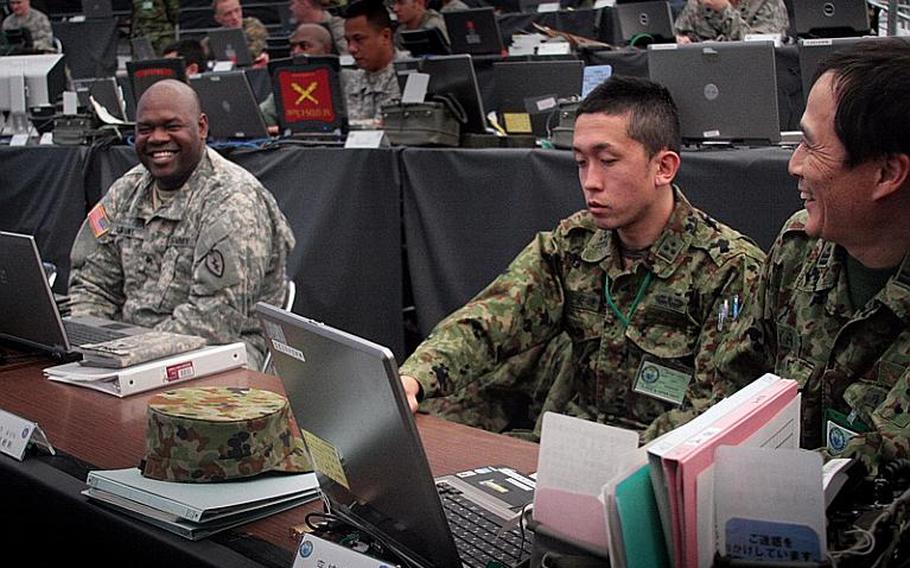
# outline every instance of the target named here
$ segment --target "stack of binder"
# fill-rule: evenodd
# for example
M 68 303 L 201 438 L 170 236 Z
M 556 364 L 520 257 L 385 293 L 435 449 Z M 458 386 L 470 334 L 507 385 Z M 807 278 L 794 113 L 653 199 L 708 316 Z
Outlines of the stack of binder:
M 245 480 L 214 483 L 187 483 L 163 481 L 143 477 L 138 468 L 90 471 L 87 479 L 88 488 L 81 493 L 108 507 L 191 540 L 198 540 L 227 529 L 263 518 L 316 499 L 319 495 L 318 484 L 314 473 L 286 475 L 282 474 L 268 474 Z

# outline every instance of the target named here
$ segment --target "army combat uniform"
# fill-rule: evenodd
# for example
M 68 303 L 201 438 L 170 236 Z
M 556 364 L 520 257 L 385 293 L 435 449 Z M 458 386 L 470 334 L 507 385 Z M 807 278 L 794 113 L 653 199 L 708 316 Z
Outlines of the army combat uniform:
M 432 9 L 427 9 L 424 13 L 418 26 L 413 29 L 422 30 L 436 28 L 440 30 L 445 40 L 448 42 L 449 38 L 443 16 L 438 12 Z M 405 31 L 404 26 L 400 25 L 396 27 L 393 38 L 397 49 L 405 49 L 402 38 L 402 31 Z
M 201 336 L 216 345 L 243 339 L 247 346 L 251 367 L 256 368 L 263 359 L 265 345 L 259 324 L 251 311 L 258 300 L 281 306 L 286 294 L 286 258 L 295 241 L 290 228 L 272 195 L 248 172 L 207 148 L 199 164 L 183 187 L 155 209 L 153 203 L 153 178 L 143 166 L 137 166 L 118 179 L 90 214 L 76 238 L 72 253 L 73 270 L 70 285 L 73 315 L 90 314 L 163 330 Z
M 32 41 L 32 47 L 35 51 L 48 52 L 54 52 L 52 27 L 48 18 L 44 13 L 30 6 L 28 13 L 24 18 L 12 13 L 4 19 L 2 23 L 2 30 L 4 31 L 23 28 L 28 30 Z
M 674 28 L 677 35 L 687 36 L 696 41 L 719 40 L 736 41 L 743 40 L 746 34 L 771 33 L 783 33 L 788 30 L 789 20 L 784 0 L 740 0 L 736 6 L 732 5 L 719 12 L 705 7 L 696 0 L 689 0 L 675 21 Z
M 381 120 L 381 105 L 400 101 L 401 93 L 393 62 L 389 62 L 387 66 L 378 71 L 370 72 L 363 69 L 343 69 L 341 77 L 344 90 L 348 118 L 352 120 Z
M 880 458 L 910 457 L 910 383 L 910 256 L 905 256 L 900 269 L 865 306 L 852 306 L 847 279 L 845 250 L 833 243 L 807 236 L 804 230 L 806 211 L 801 211 L 789 220 L 774 244 L 748 313 L 737 324 L 737 329 L 718 351 L 717 369 L 724 379 L 747 383 L 769 368 L 782 377 L 797 380 L 802 392 L 802 447 L 809 448 L 827 447 L 830 454 L 857 455 L 873 468 Z
M 588 211 L 581 211 L 563 220 L 554 231 L 539 233 L 502 275 L 466 305 L 444 319 L 401 367 L 401 374 L 417 378 L 426 397 L 460 394 L 464 413 L 472 412 L 464 394 L 475 396 L 478 408 L 485 408 L 484 391 L 506 384 L 506 388 L 529 391 L 529 396 L 546 396 L 542 408 L 641 431 L 652 426 L 643 437 L 649 438 L 687 420 L 727 393 L 714 385 L 713 353 L 732 316 L 732 306 L 756 277 L 764 255 L 751 241 L 696 209 L 676 190 L 676 204 L 667 225 L 645 257 L 624 268 L 616 233 L 598 229 Z M 527 352 L 543 349 L 558 361 L 545 361 L 544 367 L 560 369 L 549 384 L 523 384 L 520 378 L 529 369 L 510 367 Z M 565 343 L 555 352 L 542 347 L 566 337 Z M 729 315 L 719 316 L 726 302 Z

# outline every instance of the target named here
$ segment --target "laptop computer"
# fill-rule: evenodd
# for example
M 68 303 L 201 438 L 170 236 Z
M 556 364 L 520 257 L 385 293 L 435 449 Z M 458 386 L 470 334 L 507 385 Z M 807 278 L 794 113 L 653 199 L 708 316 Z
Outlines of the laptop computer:
M 717 141 L 755 143 L 777 143 L 781 140 L 778 106 L 774 47 L 773 42 L 756 41 L 752 42 L 708 42 L 690 45 L 650 44 L 648 58 L 650 79 L 665 86 L 670 92 L 679 110 L 682 139 L 689 142 Z
M 495 536 L 511 517 L 520 513 L 523 506 L 474 490 L 455 475 L 434 480 L 400 381 L 393 354 L 385 347 L 261 302 L 254 309 L 261 320 L 277 372 L 285 384 L 289 402 L 313 460 L 321 489 L 334 514 L 378 537 L 409 564 L 428 567 L 483 566 L 495 558 L 497 544 L 518 556 L 503 556 L 503 565 L 516 565 L 531 549 L 528 533 L 522 546 L 520 528 L 506 530 L 502 537 Z M 450 498 L 475 512 L 466 530 L 449 513 Z M 491 554 L 469 544 L 465 538 L 476 535 Z M 525 504 L 533 497 L 526 494 Z
M 462 128 L 462 132 L 481 134 L 485 132 L 486 119 L 479 87 L 471 56 L 467 54 L 452 55 L 427 57 L 419 59 L 408 59 L 396 60 L 394 64 L 402 92 L 407 80 L 407 74 L 416 71 L 430 75 L 427 91 L 427 98 L 436 95 L 447 95 L 456 99 L 466 114 L 466 121 Z
M 539 137 L 548 136 L 548 122 L 550 127 L 556 126 L 554 117 L 558 114 L 557 100 L 580 97 L 582 91 L 584 62 L 580 60 L 554 60 L 550 61 L 511 61 L 493 63 L 494 95 L 498 112 L 502 118 L 506 131 L 512 134 L 533 134 Z M 530 113 L 526 101 L 542 97 L 552 98 L 554 105 L 549 110 Z
M 793 3 L 793 29 L 798 37 L 843 37 L 860 36 L 868 33 L 870 29 L 869 17 L 865 0 L 798 0 Z
M 293 58 L 271 61 L 269 67 L 276 106 L 278 122 L 281 132 L 296 139 L 311 140 L 317 143 L 343 143 L 348 131 L 348 121 L 343 91 L 341 87 L 339 58 L 335 56 L 310 56 L 302 55 Z
M 458 54 L 464 53 L 472 55 L 501 55 L 505 50 L 500 29 L 496 17 L 494 7 L 481 8 L 448 12 L 443 13 L 447 30 L 451 43 L 451 52 Z
M 132 49 L 132 59 L 135 61 L 142 61 L 156 59 L 157 55 L 149 37 L 140 37 L 132 38 L 130 41 Z
M 166 58 L 137 61 L 130 61 L 126 63 L 127 72 L 130 82 L 133 101 L 137 104 L 145 90 L 155 83 L 165 79 L 174 79 L 186 82 L 186 75 L 184 58 L 177 58 Z
M 207 35 L 209 48 L 215 61 L 231 61 L 235 66 L 242 67 L 252 66 L 253 60 L 245 36 L 241 28 L 217 28 L 209 31 Z
M 77 94 L 80 105 L 88 109 L 92 109 L 90 97 L 95 99 L 100 105 L 104 107 L 116 118 L 126 121 L 126 111 L 125 102 L 120 92 L 116 79 L 112 77 L 105 78 L 74 79 L 73 84 Z
M 894 38 L 888 38 L 873 36 L 865 37 L 843 38 L 808 38 L 799 40 L 799 56 L 800 70 L 804 100 L 808 97 L 816 71 L 820 63 L 831 54 L 854 45 L 859 42 L 879 41 Z M 894 36 L 905 41 L 910 42 L 910 36 Z
M 240 70 L 220 73 L 208 73 L 191 77 L 188 81 L 199 97 L 203 111 L 209 118 L 209 138 L 216 140 L 268 138 L 267 127 L 260 112 L 245 72 Z
M 416 57 L 427 55 L 447 55 L 451 53 L 451 49 L 446 39 L 439 28 L 427 28 L 429 29 L 407 30 L 402 30 L 401 35 L 402 47 Z
M 623 42 L 638 45 L 653 43 L 675 43 L 675 35 L 673 27 L 673 19 L 669 2 L 665 1 L 653 1 L 622 4 L 617 4 L 614 9 Z
M 87 20 L 98 19 L 109 19 L 113 18 L 112 0 L 82 0 L 82 12 Z
M 135 325 L 86 316 L 66 318 L 61 317 L 47 278 L 34 238 L 30 235 L 0 231 L 0 314 L 0 337 L 49 352 L 59 357 L 67 357 L 75 354 L 75 348 L 81 345 L 145 333 L 150 330 Z

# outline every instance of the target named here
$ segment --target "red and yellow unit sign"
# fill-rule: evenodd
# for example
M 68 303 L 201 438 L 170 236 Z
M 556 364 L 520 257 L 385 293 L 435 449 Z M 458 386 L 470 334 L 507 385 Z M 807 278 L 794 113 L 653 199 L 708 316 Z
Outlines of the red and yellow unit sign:
M 333 122 L 336 116 L 330 83 L 329 69 L 315 69 L 317 70 L 295 71 L 291 70 L 280 71 L 278 75 L 285 122 L 316 121 Z

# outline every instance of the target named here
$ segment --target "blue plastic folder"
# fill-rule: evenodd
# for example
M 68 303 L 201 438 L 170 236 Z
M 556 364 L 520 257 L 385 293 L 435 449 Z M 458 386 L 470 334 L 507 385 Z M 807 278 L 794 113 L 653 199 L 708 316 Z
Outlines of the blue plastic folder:
M 650 466 L 646 464 L 617 485 L 615 491 L 616 508 L 620 521 L 624 549 L 626 553 L 626 567 L 631 568 L 670 567 L 670 560 L 667 552 L 658 508 L 652 488 L 650 473 Z

